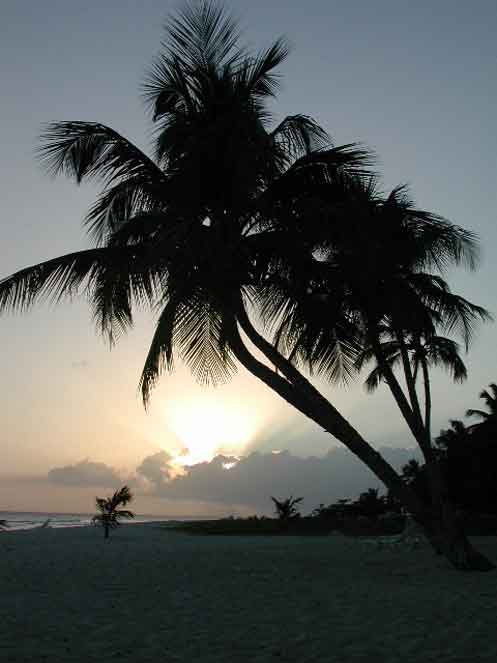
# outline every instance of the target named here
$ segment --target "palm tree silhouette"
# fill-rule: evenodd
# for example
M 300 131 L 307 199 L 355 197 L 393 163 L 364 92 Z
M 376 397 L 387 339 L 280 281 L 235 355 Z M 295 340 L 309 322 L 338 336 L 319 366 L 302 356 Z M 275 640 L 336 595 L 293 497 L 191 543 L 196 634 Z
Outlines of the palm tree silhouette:
M 497 421 L 497 384 L 492 383 L 489 385 L 490 391 L 485 389 L 480 392 L 479 397 L 483 399 L 487 408 L 487 411 L 478 409 L 468 409 L 466 413 L 466 417 L 476 417 L 480 418 L 482 422 Z
M 404 359 L 406 353 L 408 360 L 409 373 L 415 386 L 421 375 L 424 397 L 424 411 L 422 419 L 426 437 L 431 440 L 431 422 L 432 402 L 430 372 L 431 367 L 440 367 L 447 371 L 455 382 L 461 382 L 467 379 L 467 369 L 460 355 L 460 345 L 452 339 L 436 335 L 424 338 L 419 335 L 404 333 L 403 338 L 391 330 L 385 330 L 383 335 L 389 339 L 380 342 L 380 351 L 385 361 L 380 365 L 378 361 L 375 348 L 370 346 L 363 350 L 356 361 L 356 365 L 359 371 L 369 362 L 375 362 L 376 365 L 366 378 L 365 385 L 367 392 L 374 392 L 382 382 L 386 382 L 385 365 L 393 371 L 398 368 L 404 371 L 404 376 L 407 368 Z
M 286 521 L 297 518 L 300 516 L 297 505 L 303 501 L 303 497 L 295 498 L 292 496 L 283 500 L 279 500 L 274 497 L 270 497 L 275 506 L 275 512 L 279 519 Z
M 334 146 L 324 130 L 306 115 L 291 115 L 273 127 L 268 104 L 277 91 L 278 67 L 289 54 L 283 38 L 256 55 L 241 45 L 237 24 L 212 2 L 202 2 L 178 12 L 167 26 L 167 43 L 146 80 L 145 93 L 156 131 L 153 159 L 108 126 L 92 122 L 61 122 L 49 125 L 43 133 L 39 157 L 51 172 L 67 174 L 79 183 L 92 178 L 104 181 L 104 189 L 84 221 L 94 247 L 23 269 L 0 282 L 0 310 L 25 310 L 47 295 L 57 300 L 87 291 L 98 328 L 114 342 L 133 325 L 133 306 L 144 304 L 160 314 L 140 380 L 144 404 L 164 369 L 172 369 L 175 350 L 200 382 L 217 384 L 231 377 L 237 361 L 289 403 L 347 446 L 429 528 L 435 527 L 433 515 L 395 471 L 301 372 L 301 367 L 322 373 L 332 380 L 353 376 L 355 361 L 364 344 L 374 345 L 382 365 L 381 330 L 386 321 L 400 331 L 411 330 L 422 336 L 433 335 L 434 319 L 441 328 L 461 327 L 467 342 L 474 323 L 486 313 L 450 292 L 444 280 L 422 269 L 475 261 L 476 247 L 473 235 L 434 215 L 414 209 L 400 187 L 384 198 L 369 174 L 372 156 L 357 145 Z M 384 374 L 416 439 L 428 454 L 429 448 L 416 399 L 408 400 L 387 365 Z M 455 554 L 453 542 L 444 546 L 447 556 L 459 567 L 478 563 L 465 542 L 463 554 Z M 253 322 L 257 313 L 268 339 Z M 262 354 L 263 362 L 251 350 L 247 340 Z
M 459 333 L 466 349 L 470 344 L 476 324 L 491 317 L 486 310 L 453 293 L 441 275 L 449 264 L 475 268 L 478 257 L 477 241 L 473 234 L 436 215 L 416 209 L 404 186 L 394 189 L 386 198 L 378 191 L 374 179 L 350 177 L 346 179 L 347 197 L 340 203 L 337 189 L 327 208 L 327 224 L 319 215 L 311 216 L 301 200 L 307 183 L 293 184 L 294 197 L 288 192 L 290 203 L 297 211 L 281 219 L 281 227 L 291 231 L 288 220 L 294 225 L 301 203 L 301 234 L 319 256 L 311 265 L 293 260 L 289 277 L 279 279 L 277 296 L 264 303 L 268 323 L 277 327 L 275 338 L 279 348 L 297 364 L 308 366 L 329 379 L 348 379 L 354 372 L 364 344 L 378 364 L 381 374 L 387 383 L 403 416 L 425 457 L 431 493 L 431 523 L 436 522 L 432 541 L 437 549 L 454 558 L 455 565 L 487 565 L 472 549 L 457 523 L 447 486 L 431 436 L 431 401 L 429 364 L 447 366 L 456 380 L 464 379 L 466 369 L 458 354 L 458 344 L 439 333 Z M 416 387 L 417 372 L 422 369 L 425 397 L 425 411 L 423 415 Z M 405 376 L 405 390 L 394 373 L 391 363 L 395 359 L 399 361 Z M 301 248 L 304 240 L 295 238 L 295 244 Z M 387 486 L 396 489 L 395 485 L 382 479 Z
M 446 453 L 450 447 L 460 444 L 467 439 L 469 429 L 465 427 L 464 423 L 460 420 L 450 420 L 450 428 L 441 430 L 437 438 L 435 438 L 435 444 L 442 452 Z
M 104 527 L 104 537 L 108 539 L 110 530 L 116 528 L 120 523 L 120 519 L 130 519 L 134 518 L 134 514 L 130 511 L 125 509 L 119 509 L 120 506 L 125 506 L 133 499 L 133 495 L 126 485 L 113 494 L 111 497 L 103 498 L 96 498 L 96 506 L 99 512 L 92 519 L 93 524 Z

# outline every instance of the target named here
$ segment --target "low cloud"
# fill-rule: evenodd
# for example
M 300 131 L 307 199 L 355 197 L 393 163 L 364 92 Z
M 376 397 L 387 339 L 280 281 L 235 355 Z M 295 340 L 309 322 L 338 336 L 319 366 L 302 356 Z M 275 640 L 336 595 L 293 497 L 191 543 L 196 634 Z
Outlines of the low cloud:
M 121 482 L 119 474 L 111 467 L 103 463 L 89 461 L 88 459 L 75 464 L 51 469 L 48 473 L 48 478 L 50 482 L 60 484 L 75 486 L 90 486 L 113 487 L 118 486 Z
M 161 451 L 145 458 L 136 470 L 137 474 L 149 481 L 156 489 L 158 489 L 166 484 L 175 474 L 173 467 L 171 466 L 172 456 L 165 451 Z
M 187 468 L 185 473 L 171 478 L 167 455 L 156 454 L 145 459 L 138 469 L 142 475 L 144 466 L 148 471 L 147 479 L 152 483 L 150 493 L 171 500 L 196 500 L 207 502 L 225 503 L 226 505 L 241 504 L 260 511 L 271 511 L 271 495 L 282 498 L 291 495 L 304 497 L 304 510 L 310 510 L 320 502 L 329 503 L 341 498 L 354 498 L 369 487 L 384 488 L 382 482 L 345 448 L 334 448 L 323 457 L 297 457 L 286 451 L 275 453 L 253 453 L 241 459 L 219 455 L 209 462 L 200 463 Z M 379 452 L 398 470 L 410 459 L 419 455 L 415 449 L 382 448 Z
M 299 457 L 287 451 L 259 453 L 254 452 L 240 459 L 235 457 L 219 455 L 212 460 L 187 467 L 180 473 L 167 452 L 161 451 L 146 457 L 137 468 L 134 475 L 125 479 L 121 478 L 117 471 L 107 465 L 86 460 L 76 464 L 52 469 L 48 474 L 49 480 L 53 483 L 75 486 L 87 486 L 92 485 L 113 488 L 126 482 L 137 495 L 159 498 L 170 504 L 190 502 L 203 503 L 208 511 L 211 505 L 217 509 L 224 504 L 227 513 L 244 508 L 260 513 L 270 513 L 272 509 L 271 497 L 284 498 L 291 495 L 304 497 L 303 512 L 307 513 L 320 503 L 328 504 L 342 498 L 356 498 L 362 491 L 374 487 L 384 490 L 382 482 L 346 448 L 336 447 L 323 456 Z M 413 457 L 420 458 L 417 449 L 406 449 L 385 447 L 378 450 L 397 471 Z

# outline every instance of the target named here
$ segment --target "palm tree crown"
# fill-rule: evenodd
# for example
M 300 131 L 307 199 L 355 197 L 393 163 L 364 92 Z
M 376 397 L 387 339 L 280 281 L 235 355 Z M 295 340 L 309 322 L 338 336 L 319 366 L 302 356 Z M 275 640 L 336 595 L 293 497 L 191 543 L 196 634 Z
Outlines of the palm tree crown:
M 483 421 L 497 420 L 497 384 L 491 383 L 489 386 L 489 390 L 485 389 L 480 392 L 479 397 L 484 401 L 488 411 L 477 409 L 468 409 L 466 413 L 467 417 L 477 416 Z
M 156 128 L 154 158 L 150 158 L 113 129 L 99 123 L 61 122 L 49 125 L 43 133 L 39 158 L 53 174 L 65 173 L 79 182 L 96 177 L 105 183 L 104 191 L 90 210 L 84 222 L 96 248 L 63 256 L 20 271 L 0 283 L 0 309 L 25 310 L 39 299 L 50 295 L 57 300 L 76 294 L 86 286 L 97 326 L 113 342 L 133 324 L 133 305 L 145 304 L 158 313 L 158 322 L 140 382 L 145 403 L 164 366 L 172 369 L 175 348 L 200 381 L 216 383 L 225 380 L 236 369 L 228 337 L 236 314 L 244 298 L 252 299 L 255 287 L 268 273 L 268 256 L 282 236 L 260 231 L 264 193 L 286 170 L 360 172 L 368 155 L 355 146 L 331 147 L 326 132 L 307 116 L 293 114 L 272 128 L 268 102 L 277 90 L 277 68 L 289 53 L 282 38 L 256 56 L 239 46 L 239 33 L 232 19 L 212 3 L 204 2 L 181 11 L 167 26 L 167 45 L 157 59 L 144 88 Z
M 280 520 L 289 520 L 294 519 L 299 517 L 300 515 L 297 505 L 303 501 L 302 497 L 297 498 L 293 498 L 293 496 L 289 496 L 291 497 L 281 500 L 279 500 L 274 497 L 270 497 L 275 506 L 275 512 Z
M 96 498 L 96 505 L 98 512 L 92 519 L 93 524 L 103 526 L 106 538 L 108 537 L 109 529 L 113 529 L 117 527 L 121 519 L 130 519 L 134 518 L 134 514 L 130 510 L 118 508 L 126 505 L 134 498 L 128 486 L 124 486 L 115 492 L 111 497 L 103 498 Z

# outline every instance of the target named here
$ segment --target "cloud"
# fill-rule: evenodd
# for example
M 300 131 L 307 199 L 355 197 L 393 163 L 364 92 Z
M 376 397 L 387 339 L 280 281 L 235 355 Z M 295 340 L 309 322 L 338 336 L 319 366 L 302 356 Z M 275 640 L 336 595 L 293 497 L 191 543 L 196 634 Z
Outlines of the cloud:
M 173 467 L 171 466 L 172 456 L 165 451 L 161 451 L 145 458 L 136 470 L 137 474 L 146 479 L 157 487 L 159 487 L 163 485 L 173 477 L 175 473 Z
M 169 504 L 195 503 L 205 505 L 206 512 L 214 508 L 218 511 L 224 504 L 226 513 L 246 509 L 260 513 L 270 513 L 272 509 L 271 497 L 284 498 L 291 495 L 304 497 L 303 512 L 307 513 L 320 503 L 328 504 L 342 498 L 356 498 L 362 491 L 374 487 L 384 490 L 382 482 L 348 450 L 342 447 L 335 447 L 323 456 L 299 457 L 287 451 L 271 452 L 254 452 L 242 458 L 219 455 L 212 460 L 187 467 L 179 474 L 171 455 L 164 451 L 160 451 L 143 459 L 133 476 L 122 479 L 116 470 L 104 464 L 86 460 L 76 464 L 52 469 L 47 476 L 52 483 L 74 486 L 89 486 L 116 487 L 126 482 L 136 495 L 158 498 Z M 420 456 L 418 450 L 387 447 L 378 450 L 397 471 L 412 458 Z
M 48 479 L 53 483 L 75 486 L 85 486 L 89 485 L 93 486 L 112 487 L 120 485 L 121 479 L 118 473 L 111 467 L 103 463 L 93 462 L 87 459 L 75 464 L 51 469 L 48 473 Z
M 156 454 L 145 459 L 138 469 L 143 474 L 141 468 L 148 468 L 148 478 L 152 483 L 151 494 L 174 500 L 196 500 L 207 502 L 223 503 L 227 505 L 242 504 L 257 510 L 266 512 L 271 510 L 270 496 L 282 498 L 291 495 L 304 497 L 304 511 L 310 510 L 319 503 L 329 503 L 341 498 L 354 498 L 369 487 L 385 488 L 378 478 L 346 449 L 337 447 L 331 450 L 323 457 L 297 457 L 286 451 L 278 453 L 263 453 L 255 452 L 241 459 L 227 456 L 217 456 L 210 462 L 200 463 L 187 468 L 183 475 L 172 477 L 168 472 L 166 455 Z M 419 455 L 416 449 L 380 448 L 380 452 L 396 469 L 400 469 L 408 460 Z M 225 468 L 233 463 L 230 469 Z

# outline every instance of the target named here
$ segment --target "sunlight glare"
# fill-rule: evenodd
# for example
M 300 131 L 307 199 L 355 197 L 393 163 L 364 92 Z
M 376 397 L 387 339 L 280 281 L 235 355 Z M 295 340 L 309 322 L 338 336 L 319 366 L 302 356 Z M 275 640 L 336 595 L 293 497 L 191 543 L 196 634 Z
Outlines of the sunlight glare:
M 187 448 L 175 460 L 179 465 L 191 465 L 202 462 L 210 462 L 217 454 L 236 455 L 249 443 L 255 432 L 254 422 L 250 420 L 248 413 L 243 407 L 234 403 L 224 403 L 206 395 L 206 397 L 172 402 L 167 405 L 167 414 L 168 424 L 182 443 Z

